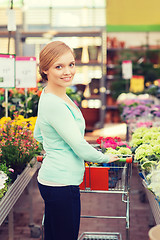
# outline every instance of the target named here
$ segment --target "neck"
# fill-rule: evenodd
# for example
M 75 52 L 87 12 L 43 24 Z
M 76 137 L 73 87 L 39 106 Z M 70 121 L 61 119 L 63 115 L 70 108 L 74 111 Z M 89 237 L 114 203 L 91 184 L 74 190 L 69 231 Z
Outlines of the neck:
M 57 87 L 56 85 L 56 87 L 52 86 L 48 81 L 47 87 L 46 85 L 45 92 L 48 93 L 53 93 L 53 94 L 58 96 L 59 97 L 64 98 L 66 95 L 66 87 L 60 87 L 62 86 Z

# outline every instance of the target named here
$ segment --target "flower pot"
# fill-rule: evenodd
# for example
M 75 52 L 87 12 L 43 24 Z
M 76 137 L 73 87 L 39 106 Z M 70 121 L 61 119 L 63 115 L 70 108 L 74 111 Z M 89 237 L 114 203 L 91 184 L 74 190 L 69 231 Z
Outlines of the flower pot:
M 86 125 L 86 129 L 94 129 L 95 125 L 99 120 L 99 118 L 100 110 L 95 108 L 81 108 L 81 111 L 85 120 Z
M 109 94 L 108 93 L 106 100 L 107 107 L 108 106 L 112 105 L 110 106 L 116 106 L 117 104 L 116 100 Z
M 100 50 L 100 46 L 88 46 L 89 61 L 92 62 L 98 62 L 99 58 Z
M 77 61 L 81 61 L 82 53 L 82 48 L 74 48 L 75 58 Z

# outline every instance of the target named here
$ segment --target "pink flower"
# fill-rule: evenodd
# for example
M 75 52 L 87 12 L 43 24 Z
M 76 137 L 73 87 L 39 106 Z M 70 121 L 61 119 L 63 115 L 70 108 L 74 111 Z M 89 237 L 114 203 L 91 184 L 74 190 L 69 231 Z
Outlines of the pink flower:
M 121 141 L 121 138 L 116 136 L 117 137 L 105 137 L 107 138 L 100 137 L 97 139 L 97 143 L 101 145 L 99 146 L 102 148 L 110 148 L 117 149 L 115 148 L 123 146 L 129 148 L 130 148 L 127 144 Z
M 122 142 L 119 142 L 118 141 L 117 146 L 122 147 L 120 146 L 125 146 L 126 148 L 130 148 L 126 143 Z
M 117 145 L 116 143 L 109 142 L 105 142 L 103 145 L 104 148 L 109 148 L 112 147 L 110 148 L 116 149 Z
M 148 121 L 150 122 L 139 122 L 137 123 L 137 127 L 152 127 L 152 122 Z

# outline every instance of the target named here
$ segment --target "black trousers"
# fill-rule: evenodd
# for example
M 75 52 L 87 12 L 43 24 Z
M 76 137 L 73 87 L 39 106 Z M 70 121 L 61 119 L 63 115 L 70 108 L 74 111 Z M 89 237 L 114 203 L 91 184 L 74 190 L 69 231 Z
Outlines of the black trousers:
M 44 239 L 47 240 L 77 240 L 78 236 L 80 221 L 80 213 L 81 209 L 80 200 L 80 195 L 79 186 L 54 186 L 56 187 L 41 185 L 43 184 L 38 183 L 39 188 L 40 192 L 45 204 L 45 208 L 44 231 Z

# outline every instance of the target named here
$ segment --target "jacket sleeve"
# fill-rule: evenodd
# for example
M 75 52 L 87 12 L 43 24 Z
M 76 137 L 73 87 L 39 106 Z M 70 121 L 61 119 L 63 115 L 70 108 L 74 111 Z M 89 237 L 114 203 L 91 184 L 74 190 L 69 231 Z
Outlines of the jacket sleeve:
M 93 147 L 85 140 L 83 135 L 81 133 L 73 116 L 71 112 L 68 108 L 64 103 L 59 103 L 58 101 L 58 104 L 48 104 L 45 115 L 46 119 L 49 123 L 57 132 L 63 139 L 71 148 L 75 153 L 80 158 L 86 161 L 100 163 L 105 162 L 109 162 L 109 158 L 108 155 L 104 154 L 97 150 Z M 37 131 L 36 131 L 36 135 L 39 139 L 40 134 L 37 133 Z

